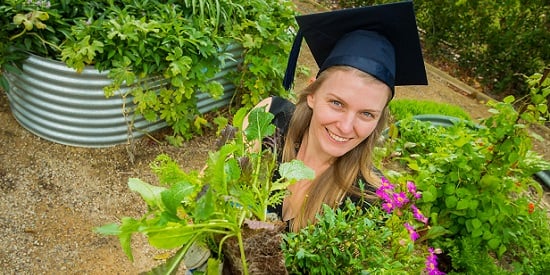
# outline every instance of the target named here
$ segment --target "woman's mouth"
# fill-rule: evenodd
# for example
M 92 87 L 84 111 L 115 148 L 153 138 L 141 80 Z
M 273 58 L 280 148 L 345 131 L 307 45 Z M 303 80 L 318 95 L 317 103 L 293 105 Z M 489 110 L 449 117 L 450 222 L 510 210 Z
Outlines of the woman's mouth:
M 327 129 L 326 128 L 327 132 L 332 139 L 338 142 L 345 142 L 351 139 L 348 138 L 345 138 L 337 135 L 333 133 Z

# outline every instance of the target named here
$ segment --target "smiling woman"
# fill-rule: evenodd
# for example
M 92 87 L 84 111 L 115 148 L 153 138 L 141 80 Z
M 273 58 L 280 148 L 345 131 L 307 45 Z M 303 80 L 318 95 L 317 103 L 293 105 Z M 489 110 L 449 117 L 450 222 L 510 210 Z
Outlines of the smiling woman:
M 299 16 L 297 20 L 300 26 L 290 56 L 283 84 L 288 88 L 292 86 L 299 48 L 304 37 L 320 69 L 317 79 L 299 93 L 296 104 L 277 98 L 266 99 L 260 105 L 269 105 L 269 111 L 275 115 L 274 123 L 278 128 L 279 161 L 284 162 L 299 159 L 316 172 L 316 179 L 301 181 L 289 187 L 291 194 L 285 198 L 283 204 L 271 210 L 288 222 L 292 231 L 297 231 L 316 220 L 316 216 L 321 210 L 323 203 L 335 208 L 348 197 L 356 201 L 362 199 L 375 200 L 373 193 L 380 181 L 372 163 L 372 154 L 388 118 L 387 107 L 396 85 L 421 85 L 427 82 L 412 2 L 397 3 Z M 394 18 L 400 18 L 397 24 Z
M 309 155 L 307 151 L 316 152 L 310 156 L 317 161 L 331 163 L 333 158 L 340 157 L 358 145 L 370 136 L 382 116 L 391 95 L 391 91 L 387 85 L 372 76 L 352 67 L 334 66 L 327 69 L 326 73 L 322 73 L 318 80 L 320 84 L 315 93 L 315 89 L 308 89 L 311 93 L 307 93 L 307 106 L 313 110 L 308 132 L 308 136 L 318 137 L 306 145 L 304 150 L 297 154 Z

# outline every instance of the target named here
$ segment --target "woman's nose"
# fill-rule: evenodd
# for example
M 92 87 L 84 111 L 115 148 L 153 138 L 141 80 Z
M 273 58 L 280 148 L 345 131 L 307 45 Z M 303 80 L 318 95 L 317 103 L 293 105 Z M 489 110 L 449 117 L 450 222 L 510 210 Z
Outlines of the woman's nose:
M 338 127 L 342 134 L 348 134 L 352 132 L 354 127 L 355 116 L 347 113 L 341 117 L 339 123 L 338 122 Z

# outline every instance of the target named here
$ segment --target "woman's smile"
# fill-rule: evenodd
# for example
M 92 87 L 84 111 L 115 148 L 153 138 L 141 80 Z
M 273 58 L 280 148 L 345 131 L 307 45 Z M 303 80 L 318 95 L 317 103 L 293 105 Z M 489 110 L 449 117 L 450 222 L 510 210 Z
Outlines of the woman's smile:
M 347 141 L 351 140 L 351 138 L 347 138 L 339 136 L 332 132 L 328 129 L 326 129 L 328 134 L 334 141 L 342 143 Z

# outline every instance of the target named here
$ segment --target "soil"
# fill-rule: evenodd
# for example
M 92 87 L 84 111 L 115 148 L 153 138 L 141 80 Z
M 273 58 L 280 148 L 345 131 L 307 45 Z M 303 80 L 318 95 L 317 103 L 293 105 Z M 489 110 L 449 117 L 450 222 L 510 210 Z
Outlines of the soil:
M 245 226 L 243 230 L 243 246 L 245 255 L 247 255 L 247 266 L 249 274 L 262 275 L 270 275 L 275 274 L 280 275 L 284 275 L 288 274 L 285 264 L 284 255 L 280 248 L 282 240 L 281 233 L 285 231 L 287 223 L 281 222 L 270 223 L 274 228 L 251 229 Z M 224 244 L 224 275 L 243 274 L 243 267 L 240 256 L 241 256 L 238 242 L 236 238 L 229 238 Z
M 145 213 L 146 206 L 139 196 L 128 189 L 127 184 L 128 178 L 136 177 L 154 184 L 156 179 L 148 166 L 158 154 L 164 153 L 177 160 L 185 171 L 202 168 L 209 150 L 213 150 L 216 139 L 213 131 L 186 142 L 180 147 L 175 147 L 148 137 L 137 140 L 133 163 L 124 144 L 102 149 L 73 147 L 54 143 L 36 136 L 20 126 L 11 114 L 5 93 L 0 92 L 0 120 L 2 124 L 0 131 L 0 189 L 3 194 L 0 198 L 0 247 L 0 274 L 134 274 L 149 270 L 160 263 L 164 251 L 159 251 L 150 247 L 143 236 L 134 236 L 133 241 L 134 263 L 128 260 L 122 250 L 117 238 L 100 236 L 92 231 L 94 227 L 117 221 L 122 216 L 139 217 Z M 468 111 L 475 120 L 490 115 L 484 103 L 486 97 L 475 92 L 473 88 L 464 89 L 459 81 L 434 68 L 428 66 L 429 86 L 398 87 L 395 98 L 425 99 L 457 105 Z M 535 150 L 550 161 L 549 130 L 538 128 L 537 133 L 544 137 L 544 141 L 535 143 Z M 317 67 L 305 46 L 298 62 L 315 72 Z M 300 12 L 307 13 L 320 9 L 306 1 L 295 0 Z M 296 81 L 296 90 L 306 85 L 311 76 L 299 75 Z M 164 132 L 153 133 L 156 139 L 161 140 Z

